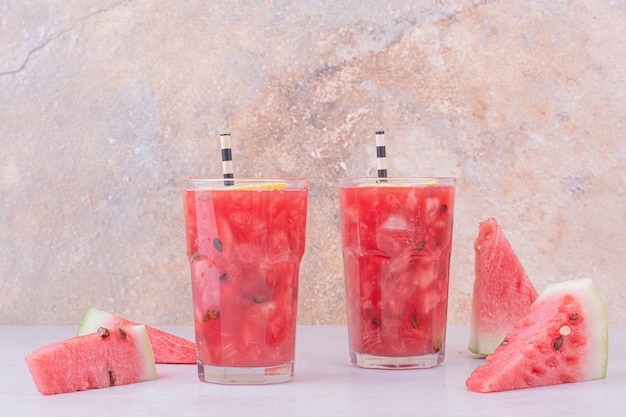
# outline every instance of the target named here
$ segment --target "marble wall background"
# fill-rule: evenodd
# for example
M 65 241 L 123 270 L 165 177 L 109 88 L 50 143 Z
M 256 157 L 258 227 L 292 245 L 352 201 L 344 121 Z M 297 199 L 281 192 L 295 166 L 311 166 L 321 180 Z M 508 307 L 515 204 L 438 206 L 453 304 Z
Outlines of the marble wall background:
M 386 129 L 390 175 L 455 175 L 458 183 L 450 298 L 450 322 L 468 323 L 473 277 L 473 244 L 479 221 L 495 215 L 539 291 L 550 282 L 585 276 L 594 277 L 612 323 L 626 323 L 625 287 L 626 207 L 626 1 L 483 1 L 329 0 L 201 1 L 3 0 L 0 11 L 0 323 L 76 324 L 89 304 L 150 324 L 191 324 L 191 304 L 180 191 L 183 177 L 221 175 L 218 134 L 227 131 L 233 135 L 236 176 L 304 176 L 312 179 L 307 253 L 302 263 L 299 321 L 304 324 L 344 324 L 345 318 L 335 177 L 375 174 L 374 130 Z

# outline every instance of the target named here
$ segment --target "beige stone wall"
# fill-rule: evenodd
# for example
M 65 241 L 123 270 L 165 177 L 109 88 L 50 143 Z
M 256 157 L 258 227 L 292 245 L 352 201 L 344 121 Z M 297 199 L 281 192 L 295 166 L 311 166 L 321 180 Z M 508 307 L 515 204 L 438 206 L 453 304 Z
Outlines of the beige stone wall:
M 282 1 L 172 1 L 37 0 L 0 2 L 0 323 L 77 323 L 88 304 L 152 324 L 191 324 L 191 303 L 180 190 L 185 176 L 220 176 L 218 133 L 229 131 L 234 137 L 235 176 L 308 176 L 311 180 L 307 249 L 301 272 L 299 322 L 305 324 L 344 324 L 345 316 L 335 177 L 375 174 L 374 130 L 386 129 L 390 176 L 455 175 L 458 179 L 449 315 L 451 323 L 468 323 L 473 277 L 473 244 L 479 221 L 495 215 L 539 291 L 550 282 L 586 276 L 594 278 L 612 322 L 626 323 L 625 282 L 626 208 L 626 4 L 622 1 L 344 1 L 322 0 Z

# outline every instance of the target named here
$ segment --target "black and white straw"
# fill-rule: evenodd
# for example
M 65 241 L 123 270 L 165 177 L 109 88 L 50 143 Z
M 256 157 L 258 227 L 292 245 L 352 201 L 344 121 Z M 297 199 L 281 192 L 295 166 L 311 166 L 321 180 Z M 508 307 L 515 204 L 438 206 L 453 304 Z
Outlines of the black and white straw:
M 377 174 L 378 178 L 387 178 L 386 150 L 384 133 L 384 131 L 376 131 L 376 145 L 377 167 Z
M 220 135 L 223 178 L 225 179 L 224 184 L 226 186 L 230 186 L 234 185 L 234 181 L 232 180 L 234 177 L 233 170 L 232 155 L 231 142 L 231 138 L 229 133 L 225 133 Z

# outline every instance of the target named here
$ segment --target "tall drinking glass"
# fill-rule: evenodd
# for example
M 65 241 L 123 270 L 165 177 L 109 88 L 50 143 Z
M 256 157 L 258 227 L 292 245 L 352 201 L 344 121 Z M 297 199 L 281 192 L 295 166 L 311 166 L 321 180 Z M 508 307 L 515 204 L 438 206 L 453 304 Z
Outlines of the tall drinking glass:
M 338 181 L 340 217 L 351 363 L 366 368 L 429 368 L 442 363 L 444 359 L 448 290 L 456 180 L 452 178 L 346 178 Z
M 188 257 L 191 273 L 198 374 L 201 381 L 225 384 L 262 384 L 288 381 L 292 378 L 294 362 L 299 265 L 305 251 L 305 232 L 308 196 L 308 179 L 235 179 L 233 186 L 224 186 L 224 179 L 194 179 L 186 182 L 183 194 Z

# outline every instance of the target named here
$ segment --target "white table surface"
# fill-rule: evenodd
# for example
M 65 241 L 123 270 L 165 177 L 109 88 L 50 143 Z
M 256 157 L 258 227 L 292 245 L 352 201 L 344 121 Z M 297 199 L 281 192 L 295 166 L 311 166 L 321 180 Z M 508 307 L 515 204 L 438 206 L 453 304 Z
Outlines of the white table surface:
M 466 350 L 468 330 L 466 326 L 449 326 L 445 363 L 437 368 L 423 370 L 366 370 L 349 365 L 347 350 L 347 332 L 344 326 L 298 326 L 295 376 L 291 382 L 264 386 L 224 386 L 199 382 L 195 365 L 158 365 L 158 380 L 111 388 L 48 396 L 39 395 L 24 361 L 26 355 L 39 346 L 75 335 L 75 326 L 35 326 L 1 325 L 0 330 L 0 416 L 144 416 L 165 415 L 178 416 L 385 416 L 520 416 L 528 417 L 545 416 L 626 416 L 626 325 L 610 326 L 608 378 L 602 380 L 489 394 L 467 392 L 464 382 L 473 369 L 482 362 Z M 183 337 L 193 338 L 192 327 L 162 327 Z

